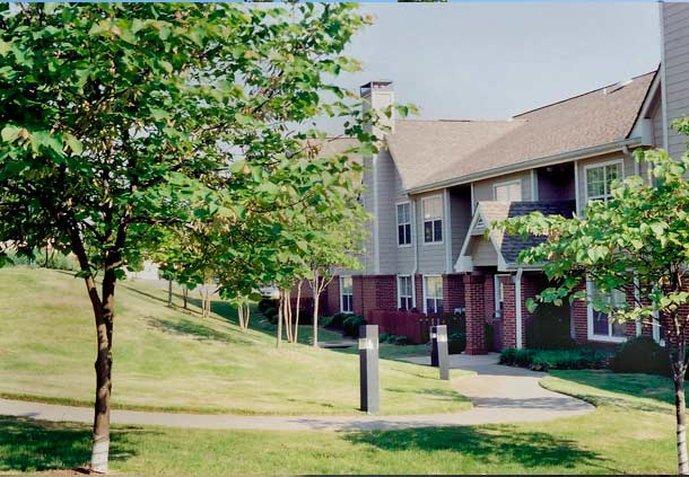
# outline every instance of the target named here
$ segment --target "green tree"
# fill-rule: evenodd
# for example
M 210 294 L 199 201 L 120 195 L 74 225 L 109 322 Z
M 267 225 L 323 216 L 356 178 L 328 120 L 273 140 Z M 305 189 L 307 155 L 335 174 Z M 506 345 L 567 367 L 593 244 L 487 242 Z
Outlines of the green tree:
M 257 221 L 253 216 L 281 207 L 289 197 L 308 196 L 317 201 L 320 177 L 341 166 L 337 161 L 310 163 L 297 160 L 306 138 L 315 136 L 308 123 L 320 116 L 350 117 L 345 133 L 371 145 L 353 93 L 337 87 L 333 81 L 340 72 L 356 69 L 358 64 L 341 53 L 355 32 L 370 21 L 348 4 L 253 8 L 242 5 L 174 4 L 25 4 L 0 7 L 0 245 L 27 254 L 49 243 L 76 256 L 93 310 L 97 333 L 96 388 L 91 467 L 96 471 L 107 472 L 115 290 L 127 264 L 139 264 L 162 235 L 209 222 L 255 234 L 241 224 Z
M 533 309 L 539 302 L 561 304 L 563 300 L 587 300 L 597 310 L 606 312 L 616 322 L 636 321 L 653 324 L 657 316 L 666 326 L 666 339 L 670 349 L 672 374 L 675 390 L 678 468 L 680 474 L 689 473 L 687 453 L 684 381 L 687 367 L 686 342 L 688 327 L 689 286 L 686 282 L 689 256 L 689 152 L 676 162 L 663 150 L 636 150 L 636 159 L 645 163 L 650 170 L 649 179 L 633 176 L 612 185 L 612 196 L 609 200 L 590 202 L 586 207 L 582 217 L 545 216 L 539 213 L 513 218 L 496 225 L 512 234 L 545 236 L 545 242 L 520 254 L 520 260 L 526 264 L 542 264 L 546 274 L 555 284 L 542 292 L 528 305 Z M 589 279 L 598 291 L 593 298 L 582 289 L 582 281 Z M 626 303 L 615 303 L 606 297 L 613 293 L 626 293 L 629 297 Z M 676 127 L 685 134 L 689 133 L 689 121 L 676 122 Z

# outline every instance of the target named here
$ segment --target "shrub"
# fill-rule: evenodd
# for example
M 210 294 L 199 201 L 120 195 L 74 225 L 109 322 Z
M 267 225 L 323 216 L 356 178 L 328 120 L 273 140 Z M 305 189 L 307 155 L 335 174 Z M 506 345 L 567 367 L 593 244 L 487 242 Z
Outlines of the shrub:
M 568 306 L 559 306 L 549 303 L 542 303 L 537 307 L 534 314 L 527 327 L 526 333 L 528 342 L 532 348 L 539 349 L 571 349 L 576 347 L 576 342 L 570 337 L 569 312 Z
M 352 337 L 359 337 L 359 326 L 367 324 L 363 316 L 357 315 L 348 315 L 346 319 L 344 319 L 342 326 L 342 330 L 344 335 Z
M 278 309 L 276 308 L 267 308 L 266 310 L 262 312 L 263 316 L 271 323 L 273 324 L 277 324 L 278 318 Z
M 384 332 L 379 335 L 379 342 L 381 343 L 385 343 L 392 342 L 393 339 L 394 341 L 395 336 L 396 335 Z
M 260 313 L 265 314 L 266 310 L 272 308 L 276 310 L 278 305 L 276 300 L 271 299 L 267 298 L 263 298 L 259 302 L 258 301 L 257 308 Z
M 598 369 L 604 367 L 609 356 L 603 351 L 584 348 L 556 350 L 517 349 L 511 348 L 503 351 L 500 356 L 500 364 L 529 368 L 535 371 L 547 371 L 551 369 Z
M 353 315 L 345 313 L 337 313 L 331 317 L 329 325 L 330 328 L 341 330 L 343 329 L 344 321 Z
M 457 331 L 449 334 L 448 339 L 448 350 L 449 354 L 460 354 L 465 350 L 466 346 L 466 333 Z
M 319 318 L 319 326 L 323 327 L 327 327 L 326 328 L 331 326 L 332 318 L 333 317 L 324 316 Z M 311 315 L 307 315 L 307 316 L 312 317 L 312 313 Z
M 657 343 L 650 337 L 641 336 L 629 340 L 621 346 L 611 360 L 610 365 L 610 369 L 617 373 L 643 373 L 650 374 L 671 375 L 670 361 L 668 351 Z
M 393 338 L 390 340 L 388 342 L 393 344 L 397 346 L 404 346 L 410 344 L 408 337 L 404 336 L 401 336 L 393 335 Z
M 77 271 L 79 268 L 75 258 L 55 250 L 50 251 L 46 257 L 45 249 L 37 248 L 33 250 L 34 257 L 30 257 L 25 255 L 19 255 L 14 251 L 9 251 L 7 255 L 11 262 L 11 265 L 18 266 L 16 265 L 27 266 L 33 268 L 41 267 L 51 269 L 73 271 Z

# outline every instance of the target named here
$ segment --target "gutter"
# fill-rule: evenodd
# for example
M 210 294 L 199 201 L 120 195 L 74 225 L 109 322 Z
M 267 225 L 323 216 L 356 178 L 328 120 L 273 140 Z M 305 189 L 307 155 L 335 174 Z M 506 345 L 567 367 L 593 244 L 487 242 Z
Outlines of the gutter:
M 612 152 L 620 151 L 627 147 L 634 147 L 643 145 L 643 138 L 635 137 L 620 140 L 592 147 L 575 150 L 531 160 L 523 161 L 477 173 L 467 175 L 447 180 L 439 181 L 426 185 L 405 190 L 409 194 L 416 194 L 473 182 L 506 174 L 559 163 L 567 162 L 573 159 L 582 159 Z

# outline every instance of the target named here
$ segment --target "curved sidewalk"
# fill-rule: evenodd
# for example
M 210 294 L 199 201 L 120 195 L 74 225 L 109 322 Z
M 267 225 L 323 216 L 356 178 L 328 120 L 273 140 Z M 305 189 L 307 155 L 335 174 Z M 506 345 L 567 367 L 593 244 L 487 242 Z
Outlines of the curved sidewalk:
M 451 367 L 474 371 L 476 375 L 456 379 L 453 384 L 457 391 L 471 399 L 474 407 L 470 410 L 449 414 L 438 414 L 395 416 L 259 416 L 211 415 L 115 410 L 111 414 L 111 423 L 123 425 L 150 425 L 186 428 L 251 430 L 335 430 L 345 431 L 397 429 L 543 421 L 580 415 L 592 411 L 595 407 L 580 400 L 544 389 L 538 384 L 544 374 L 517 368 L 498 366 L 496 355 L 478 356 L 452 355 Z M 92 422 L 93 412 L 91 408 L 87 408 L 0 399 L 0 415 L 10 415 L 48 421 Z M 429 358 L 408 358 L 418 364 L 428 364 Z

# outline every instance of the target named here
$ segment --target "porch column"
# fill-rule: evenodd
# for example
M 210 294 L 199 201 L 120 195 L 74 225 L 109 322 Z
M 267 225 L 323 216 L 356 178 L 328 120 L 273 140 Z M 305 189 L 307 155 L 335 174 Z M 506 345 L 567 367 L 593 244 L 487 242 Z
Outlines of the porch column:
M 504 296 L 502 320 L 503 332 L 503 348 L 517 348 L 516 331 L 516 308 L 515 285 L 512 275 L 500 277 L 500 279 L 503 285 Z
M 471 355 L 486 354 L 485 318 L 484 291 L 485 276 L 481 274 L 464 275 L 465 308 L 466 312 L 466 346 L 465 353 Z

